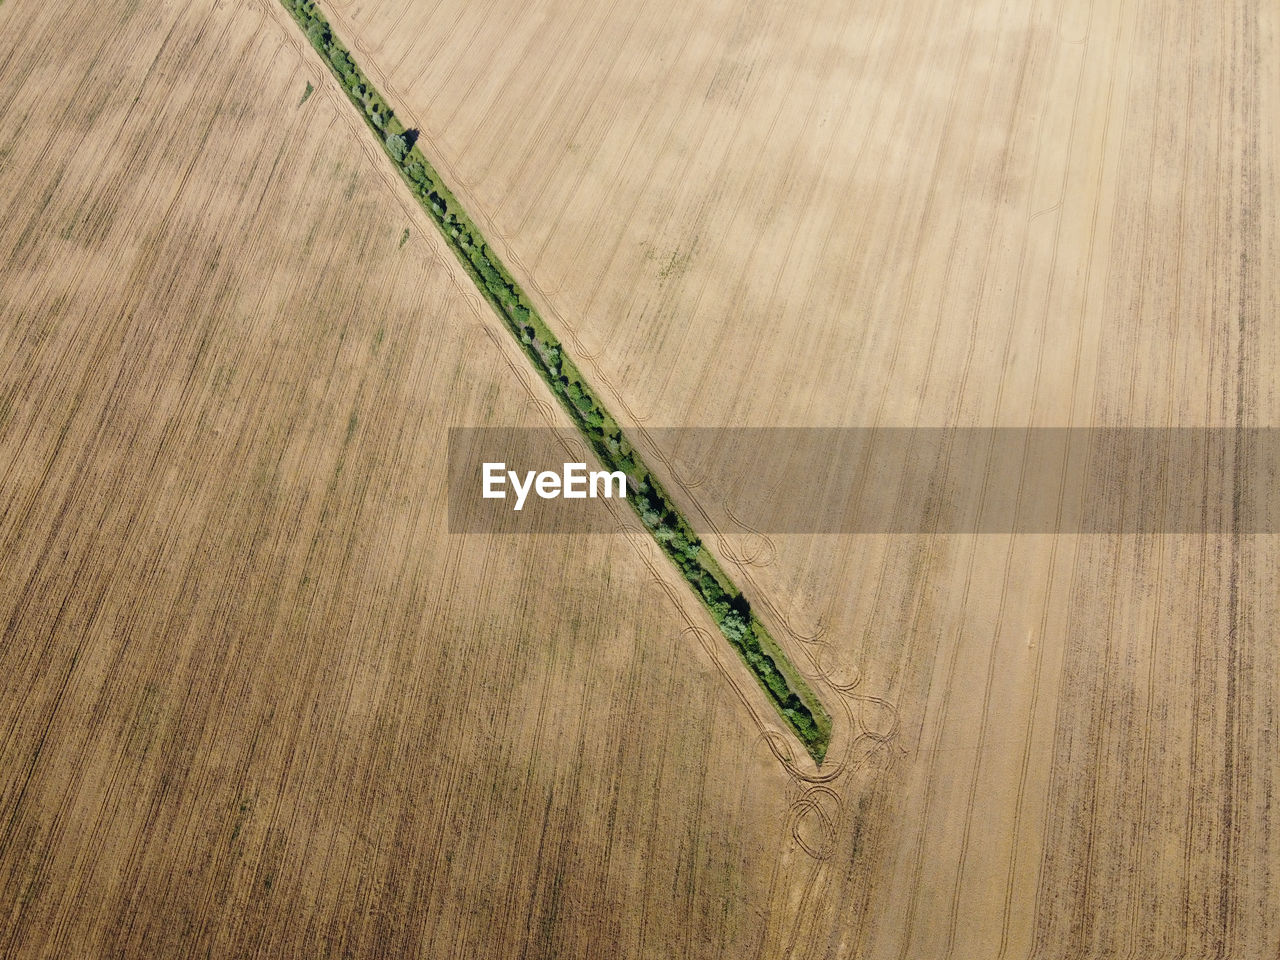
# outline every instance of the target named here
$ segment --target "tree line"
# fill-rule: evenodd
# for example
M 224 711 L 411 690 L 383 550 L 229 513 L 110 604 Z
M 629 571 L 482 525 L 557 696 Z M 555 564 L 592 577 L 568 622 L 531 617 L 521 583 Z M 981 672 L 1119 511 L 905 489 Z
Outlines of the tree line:
M 742 593 L 717 568 L 695 533 L 564 350 L 416 144 L 417 132 L 404 127 L 337 37 L 313 0 L 282 0 L 382 143 L 384 149 L 484 295 L 489 300 L 606 467 L 628 475 L 629 499 L 641 520 L 708 609 L 722 633 L 756 677 L 778 711 L 818 763 L 825 757 L 832 722 L 814 694 L 799 681 L 795 690 L 762 640 L 767 634 Z M 767 647 L 777 651 L 770 638 Z

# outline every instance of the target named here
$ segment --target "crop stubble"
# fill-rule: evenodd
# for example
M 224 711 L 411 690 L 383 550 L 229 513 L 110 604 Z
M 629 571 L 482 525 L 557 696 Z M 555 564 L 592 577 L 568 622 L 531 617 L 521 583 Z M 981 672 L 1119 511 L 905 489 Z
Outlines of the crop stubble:
M 748 689 L 747 671 L 709 643 L 705 660 L 685 635 L 703 616 L 634 520 L 626 537 L 450 537 L 445 533 L 444 436 L 449 424 L 564 424 L 448 253 L 274 5 L 6 2 L 0 9 L 0 249 L 0 541 L 2 545 L 0 681 L 0 956 L 591 956 L 604 943 L 619 955 L 758 954 L 789 908 L 770 909 L 772 883 L 786 887 L 793 867 L 773 854 L 787 825 L 820 846 L 817 815 L 787 820 L 796 791 L 717 669 Z
M 644 434 L 643 425 L 1271 426 L 1275 418 L 1276 196 L 1277 11 L 1269 4 L 1036 2 L 793 4 L 517 5 L 379 2 L 334 4 L 333 17 L 383 91 L 423 130 L 429 152 L 591 378 Z M 665 462 L 677 498 L 723 525 L 714 549 L 768 609 L 769 624 L 845 692 L 858 740 L 884 746 L 850 759 L 897 758 L 877 787 L 836 779 L 842 814 L 793 926 L 769 935 L 808 956 L 1251 955 L 1273 942 L 1275 838 L 1266 821 L 1276 775 L 1276 653 L 1268 633 L 1276 579 L 1270 540 L 1231 530 L 1207 536 L 928 536 L 766 537 L 733 529 L 733 502 L 718 502 L 715 450 L 645 451 Z M 1224 487 L 1257 464 L 1211 462 Z M 855 493 L 867 477 L 836 477 Z

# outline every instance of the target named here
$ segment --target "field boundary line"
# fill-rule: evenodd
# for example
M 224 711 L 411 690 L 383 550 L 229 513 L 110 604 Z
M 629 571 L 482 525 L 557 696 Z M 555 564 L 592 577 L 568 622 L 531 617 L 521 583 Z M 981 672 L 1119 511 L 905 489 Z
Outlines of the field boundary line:
M 656 542 L 677 568 L 766 694 L 778 714 L 819 766 L 825 758 L 831 738 L 832 720 L 822 703 L 752 610 L 751 605 L 700 540 L 661 483 L 650 470 L 540 315 L 418 146 L 418 131 L 405 127 L 335 34 L 314 0 L 280 0 L 338 80 L 351 103 L 360 109 L 368 127 L 380 138 L 382 148 L 442 235 L 484 299 L 491 305 L 605 467 L 626 473 L 631 494 L 627 498 Z

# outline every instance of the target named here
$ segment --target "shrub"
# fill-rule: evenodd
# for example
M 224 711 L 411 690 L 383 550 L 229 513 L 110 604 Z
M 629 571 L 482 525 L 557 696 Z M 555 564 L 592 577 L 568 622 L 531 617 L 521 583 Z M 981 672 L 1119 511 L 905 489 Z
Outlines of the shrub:
M 322 52 L 331 35 L 328 28 L 327 24 L 317 20 L 311 20 L 307 26 L 306 33 L 309 41 L 315 47 Z
M 386 137 L 384 142 L 388 152 L 397 163 L 402 163 L 409 150 L 409 146 L 406 139 L 403 134 L 393 134 Z
M 749 637 L 754 644 L 754 637 L 751 630 L 750 624 L 737 609 L 731 607 L 721 620 L 720 626 L 725 636 L 736 645 L 742 646 Z
M 350 85 L 358 80 L 359 74 L 353 62 L 345 51 L 339 51 L 333 55 L 331 62 L 333 67 Z

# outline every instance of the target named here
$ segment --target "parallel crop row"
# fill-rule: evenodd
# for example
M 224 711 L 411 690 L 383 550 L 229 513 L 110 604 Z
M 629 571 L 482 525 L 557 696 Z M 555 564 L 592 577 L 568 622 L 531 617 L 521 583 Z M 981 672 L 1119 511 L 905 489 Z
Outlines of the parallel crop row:
M 832 724 L 822 705 L 755 616 L 744 596 L 721 570 L 570 358 L 429 162 L 414 143 L 413 133 L 404 127 L 337 37 L 312 0 L 282 0 L 379 138 L 385 150 L 475 282 L 522 345 L 523 349 L 608 469 L 625 471 L 630 481 L 630 500 L 642 521 L 709 610 L 723 634 L 751 670 L 779 712 L 819 764 L 826 753 Z

